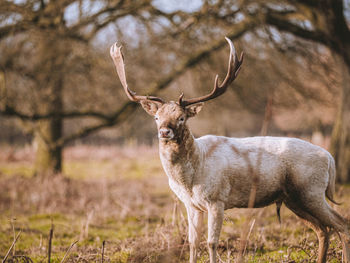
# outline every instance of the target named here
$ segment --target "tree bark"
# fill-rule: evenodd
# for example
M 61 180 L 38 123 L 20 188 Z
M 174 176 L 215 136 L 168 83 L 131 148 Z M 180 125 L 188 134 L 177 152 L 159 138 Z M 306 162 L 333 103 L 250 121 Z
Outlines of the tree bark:
M 62 134 L 62 128 L 63 122 L 61 118 L 52 119 L 39 121 L 37 129 L 35 133 L 36 154 L 35 167 L 35 174 L 56 174 L 62 172 L 62 148 L 60 145 L 56 145 L 55 142 L 61 138 Z
M 350 183 L 350 128 L 349 121 L 350 111 L 349 107 L 350 95 L 350 66 L 344 63 L 342 67 L 342 85 L 341 96 L 337 114 L 332 133 L 330 151 L 335 159 L 337 171 L 337 181 L 340 183 Z
M 62 172 L 62 155 L 63 145 L 56 143 L 62 138 L 63 134 L 63 118 L 59 116 L 53 117 L 46 120 L 41 120 L 37 122 L 37 126 L 35 132 L 36 155 L 35 166 L 35 174 L 56 174 Z M 62 78 L 55 78 L 55 82 L 51 88 L 51 93 L 45 106 L 47 109 L 47 113 L 62 112 L 63 108 L 63 96 L 62 92 L 63 86 L 63 82 Z
M 65 62 L 70 50 L 63 39 L 63 42 L 54 34 L 42 36 L 42 40 L 39 47 L 39 51 L 41 55 L 41 67 L 45 67 L 45 70 L 42 70 L 42 74 L 39 73 L 37 83 L 39 91 L 41 89 L 42 97 L 40 103 L 40 110 L 45 114 L 52 114 L 53 117 L 46 119 L 37 121 L 35 132 L 36 155 L 35 166 L 35 174 L 56 174 L 62 172 L 62 153 L 63 145 L 58 144 L 58 141 L 62 139 L 63 133 L 63 117 L 58 113 L 62 113 L 64 108 L 63 101 L 63 91 L 65 71 Z

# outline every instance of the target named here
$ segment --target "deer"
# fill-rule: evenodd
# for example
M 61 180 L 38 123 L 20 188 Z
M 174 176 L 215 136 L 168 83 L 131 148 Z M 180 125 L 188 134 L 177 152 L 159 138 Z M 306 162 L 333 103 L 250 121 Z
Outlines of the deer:
M 185 206 L 188 218 L 188 239 L 190 251 L 189 259 L 191 263 L 197 262 L 197 253 L 203 228 L 203 217 L 207 214 L 208 230 L 207 243 L 209 251 L 210 263 L 216 262 L 216 252 L 224 217 L 224 210 L 235 208 L 247 208 L 251 190 L 254 185 L 254 177 L 257 176 L 253 208 L 258 208 L 276 204 L 278 213 L 282 203 L 293 212 L 315 231 L 318 239 L 318 253 L 317 262 L 322 263 L 326 262 L 330 234 L 335 231 L 341 239 L 344 262 L 350 263 L 350 237 L 346 219 L 334 210 L 328 203 L 326 199 L 337 204 L 334 200 L 335 184 L 335 163 L 331 154 L 323 148 L 297 138 L 260 136 L 260 137 L 237 138 L 209 135 L 195 138 L 188 127 L 187 120 L 197 115 L 203 107 L 203 102 L 215 99 L 225 93 L 229 86 L 237 77 L 243 62 L 243 51 L 238 59 L 232 40 L 226 38 L 230 48 L 228 68 L 226 76 L 220 85 L 216 74 L 213 90 L 209 94 L 195 98 L 185 99 L 183 92 L 177 101 L 165 101 L 159 97 L 138 95 L 129 88 L 126 80 L 124 60 L 120 47 L 115 42 L 110 49 L 110 53 L 126 96 L 132 101 L 139 103 L 147 113 L 154 117 L 158 131 L 160 160 L 167 176 L 170 188 Z

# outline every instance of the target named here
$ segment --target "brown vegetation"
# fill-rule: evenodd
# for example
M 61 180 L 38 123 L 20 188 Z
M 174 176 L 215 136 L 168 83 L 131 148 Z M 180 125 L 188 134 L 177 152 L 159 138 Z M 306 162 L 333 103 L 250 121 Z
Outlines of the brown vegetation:
M 126 66 L 126 73 L 131 89 L 138 93 L 173 98 L 184 92 L 186 97 L 195 97 L 210 90 L 218 68 L 220 79 L 225 70 L 222 66 L 226 56 L 224 35 L 229 37 L 245 55 L 245 66 L 234 88 L 230 88 L 217 104 L 208 104 L 191 126 L 195 135 L 212 134 L 238 137 L 257 135 L 262 130 L 268 134 L 312 138 L 333 153 L 337 163 L 338 181 L 344 183 L 350 181 L 349 75 L 350 49 L 349 11 L 344 0 L 294 0 L 204 1 L 195 9 L 186 9 L 188 1 L 182 6 L 167 10 L 161 1 L 139 0 L 61 0 L 34 0 L 12 1 L 0 1 L 0 193 L 0 259 L 9 251 L 7 262 L 47 261 L 49 232 L 53 221 L 52 262 L 61 262 L 67 253 L 67 262 L 89 262 L 96 261 L 115 262 L 171 262 L 186 261 L 188 248 L 185 213 L 170 191 L 155 150 L 139 145 L 155 143 L 155 128 L 148 117 L 140 111 L 136 103 L 129 103 L 117 81 L 107 48 L 116 41 L 123 45 L 129 62 Z M 244 210 L 235 210 L 227 212 L 219 250 L 220 262 L 229 261 L 226 257 L 237 258 L 240 239 L 240 228 L 248 229 L 249 243 L 240 247 L 250 262 L 313 262 L 316 257 L 316 237 L 299 223 L 286 209 L 282 209 L 282 225 L 277 224 L 274 208 L 256 210 L 252 215 Z M 336 208 L 349 218 L 350 191 L 347 186 L 338 187 L 337 198 L 345 204 Z M 328 258 L 330 262 L 340 262 L 340 244 L 332 238 Z M 118 145 L 139 146 L 134 148 L 70 147 L 74 143 L 88 143 L 96 145 Z M 200 249 L 200 260 L 205 262 L 208 257 L 204 241 Z M 13 248 L 9 249 L 21 228 L 22 232 Z M 267 117 L 270 125 L 261 128 Z M 264 113 L 270 103 L 269 116 Z M 79 238 L 68 254 L 69 247 Z
M 23 134 L 32 134 L 27 140 L 37 139 L 37 172 L 62 169 L 62 149 L 68 144 L 106 128 L 117 126 L 113 140 L 120 141 L 125 140 L 123 136 L 131 132 L 134 139 L 144 142 L 152 143 L 151 127 L 136 115 L 131 119 L 130 115 L 136 111 L 136 104 L 128 103 L 115 82 L 112 66 L 107 54 L 109 45 L 117 40 L 123 45 L 131 62 L 126 69 L 130 86 L 141 93 L 178 95 L 185 90 L 188 97 L 195 97 L 199 86 L 208 91 L 215 74 L 208 74 L 221 65 L 225 35 L 234 41 L 246 54 L 247 69 L 242 72 L 236 87 L 222 102 L 220 109 L 222 116 L 215 118 L 208 112 L 203 120 L 196 123 L 198 135 L 207 127 L 209 132 L 230 135 L 251 135 L 260 130 L 262 119 L 262 110 L 270 98 L 274 100 L 274 117 L 298 108 L 299 118 L 293 118 L 293 125 L 273 118 L 275 133 L 302 132 L 319 129 L 329 135 L 333 128 L 332 151 L 337 159 L 340 181 L 348 181 L 348 132 L 347 122 L 349 109 L 344 102 L 348 101 L 349 91 L 347 78 L 349 74 L 349 34 L 346 3 L 340 0 L 304 1 L 223 1 L 200 1 L 196 9 L 188 9 L 186 1 L 172 9 L 167 8 L 167 1 L 104 1 L 84 1 L 80 0 L 58 1 L 25 0 L 20 2 L 1 1 L 0 12 L 3 22 L 0 26 L 0 47 L 2 55 L 0 62 L 0 113 L 8 118 L 17 117 L 21 124 L 1 119 L 4 129 L 1 134 L 7 140 L 17 141 L 12 131 Z M 111 132 L 103 131 L 99 136 L 106 140 L 110 139 Z M 143 129 L 132 129 L 136 123 L 142 123 Z M 217 123 L 226 124 L 219 127 Z
M 109 177 L 109 170 L 105 170 L 108 177 L 76 179 L 61 175 L 50 177 L 24 177 L 19 174 L 10 176 L 1 172 L 0 186 L 2 190 L 0 194 L 0 231 L 0 254 L 2 259 L 13 241 L 12 223 L 16 232 L 23 230 L 15 246 L 15 256 L 25 255 L 35 261 L 43 261 L 47 256 L 47 244 L 52 221 L 54 227 L 52 249 L 52 262 L 61 262 L 69 247 L 76 240 L 80 240 L 71 250 L 65 262 L 85 262 L 100 261 L 102 244 L 105 240 L 104 262 L 188 262 L 187 226 L 186 213 L 169 189 L 167 179 L 161 170 L 156 149 L 124 149 L 75 147 L 67 149 L 66 156 L 68 162 L 83 161 L 87 164 L 93 160 L 98 160 L 106 164 L 105 168 L 119 159 L 122 163 L 131 163 L 143 156 L 144 166 L 156 160 L 159 169 L 152 168 L 148 173 L 136 178 L 130 177 L 132 173 L 132 165 L 127 169 L 118 166 L 114 166 L 113 177 Z M 282 207 L 282 225 L 278 223 L 274 206 L 263 209 L 255 209 L 253 213 L 254 222 L 247 222 L 252 228 L 245 254 L 248 262 L 313 262 L 317 255 L 317 240 L 312 231 L 307 229 L 288 209 Z M 218 252 L 221 260 L 226 262 L 228 256 L 232 260 L 238 256 L 241 230 L 251 213 L 244 209 L 234 209 L 226 212 L 223 230 L 219 245 Z M 349 209 L 350 188 L 338 188 L 336 199 L 344 204 L 338 207 L 340 213 L 350 218 Z M 333 234 L 328 255 L 330 262 L 339 262 L 341 257 L 341 247 L 337 237 Z M 206 243 L 203 237 L 200 247 L 199 256 L 201 260 L 206 261 L 208 257 Z M 11 252 L 7 262 L 16 261 Z M 18 158 L 16 162 L 6 162 L 13 165 L 23 161 Z M 76 174 L 76 178 L 83 177 Z

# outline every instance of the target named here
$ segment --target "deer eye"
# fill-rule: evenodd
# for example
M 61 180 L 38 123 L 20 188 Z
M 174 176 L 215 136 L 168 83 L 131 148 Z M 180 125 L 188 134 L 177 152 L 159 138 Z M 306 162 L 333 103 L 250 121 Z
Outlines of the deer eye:
M 185 119 L 182 115 L 178 120 L 181 122 L 183 122 Z
M 158 121 L 158 117 L 156 116 L 153 118 L 157 121 Z

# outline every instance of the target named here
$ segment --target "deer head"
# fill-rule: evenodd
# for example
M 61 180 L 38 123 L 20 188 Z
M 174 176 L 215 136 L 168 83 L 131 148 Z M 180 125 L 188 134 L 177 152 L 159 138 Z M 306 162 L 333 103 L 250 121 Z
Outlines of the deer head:
M 141 96 L 130 90 L 127 84 L 125 73 L 124 61 L 120 46 L 119 48 L 116 43 L 111 46 L 110 53 L 116 68 L 121 83 L 128 98 L 132 101 L 139 102 L 147 113 L 154 116 L 158 129 L 158 137 L 162 140 L 172 140 L 181 137 L 186 127 L 186 121 L 191 117 L 195 116 L 201 109 L 204 101 L 207 101 L 215 98 L 223 94 L 238 75 L 243 61 L 243 53 L 241 54 L 240 59 L 238 59 L 234 46 L 230 39 L 225 37 L 230 47 L 230 51 L 227 75 L 224 80 L 219 86 L 218 81 L 218 75 L 216 75 L 213 91 L 205 96 L 189 99 L 184 99 L 184 93 L 181 94 L 177 102 L 172 101 L 166 102 L 161 98 L 153 96 Z

